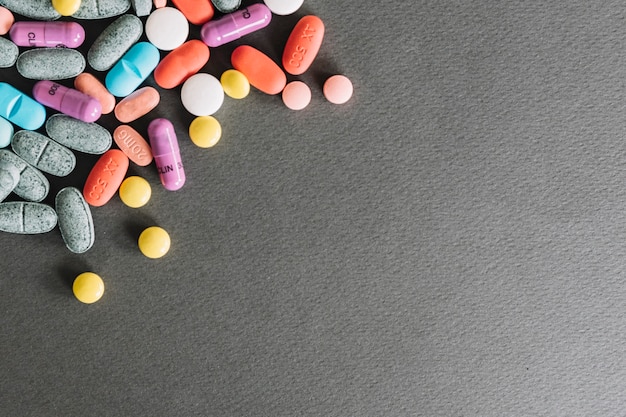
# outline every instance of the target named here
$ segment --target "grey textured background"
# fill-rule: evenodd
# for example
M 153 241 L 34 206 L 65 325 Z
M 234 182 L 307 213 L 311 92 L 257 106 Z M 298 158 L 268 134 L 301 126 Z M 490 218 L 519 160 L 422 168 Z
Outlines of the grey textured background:
M 626 32 L 624 4 L 616 1 L 565 2 L 433 1 L 346 4 L 309 0 L 296 16 L 275 18 L 268 29 L 238 43 L 251 43 L 278 59 L 290 29 L 301 15 L 314 12 L 326 22 L 326 36 L 318 61 L 302 79 L 313 88 L 313 103 L 303 112 L 288 111 L 279 99 L 254 91 L 243 101 L 228 100 L 216 115 L 225 130 L 221 142 L 209 151 L 195 147 L 184 133 L 192 118 L 181 109 L 176 90 L 163 95 L 163 102 L 149 117 L 168 117 L 176 123 L 189 182 L 181 191 L 168 192 L 161 188 L 154 167 L 131 167 L 131 173 L 143 175 L 153 184 L 153 198 L 147 207 L 135 210 L 125 207 L 116 196 L 107 206 L 93 209 L 97 238 L 94 248 L 82 256 L 67 252 L 57 231 L 41 236 L 1 235 L 0 405 L 5 416 L 624 416 L 625 275 L 626 173 L 624 166 Z M 161 260 L 147 260 L 137 250 L 135 240 L 143 227 L 156 224 L 171 232 L 172 251 Z M 104 278 L 107 292 L 98 304 L 83 306 L 71 296 L 71 280 L 88 269 Z M 335 71 L 347 74 L 355 84 L 354 100 L 343 106 L 330 105 L 322 98 L 320 82 Z M 66 184 L 81 186 L 96 158 L 80 155 L 78 168 L 69 178 L 53 180 L 52 195 Z M 214 50 L 205 71 L 217 75 L 226 68 L 233 45 Z M 5 69 L 0 76 L 27 90 L 29 84 Z M 107 116 L 101 122 L 112 129 L 116 122 Z M 133 124 L 145 129 L 146 119 Z

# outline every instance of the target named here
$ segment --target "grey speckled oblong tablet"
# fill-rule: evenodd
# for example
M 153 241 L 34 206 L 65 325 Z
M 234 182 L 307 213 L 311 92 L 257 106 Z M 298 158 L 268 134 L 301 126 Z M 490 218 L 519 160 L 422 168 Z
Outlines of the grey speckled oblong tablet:
M 27 130 L 21 130 L 14 134 L 11 145 L 14 152 L 24 160 L 42 171 L 57 176 L 62 177 L 71 173 L 76 165 L 76 158 L 72 151 L 40 133 Z
M 71 78 L 75 77 L 85 69 L 86 64 L 85 59 L 81 53 L 76 50 L 67 48 L 37 48 L 26 51 L 19 55 L 16 65 L 18 72 L 25 78 L 37 80 L 58 80 Z
M 216 9 L 223 13 L 230 13 L 235 11 L 239 8 L 241 4 L 241 0 L 211 0 Z
M 57 216 L 55 210 L 51 207 L 45 204 L 34 202 L 27 202 L 18 201 L 10 202 L 0 203 L 0 231 L 21 234 L 36 234 L 49 232 L 57 225 Z
M 55 206 L 58 218 L 58 223 L 61 234 L 64 241 L 69 250 L 75 253 L 84 253 L 93 246 L 95 239 L 94 225 L 90 208 L 84 199 L 81 192 L 76 187 L 66 187 L 59 191 L 55 199 Z
M 3 6 L 13 12 L 32 19 L 39 20 L 53 20 L 57 19 L 61 16 L 53 7 L 50 0 L 0 0 L 0 6 Z
M 17 166 L 20 172 L 20 178 L 18 183 L 13 190 L 14 193 L 26 200 L 37 202 L 41 201 L 48 195 L 50 186 L 49 182 L 45 176 L 36 168 L 27 163 L 17 155 L 7 150 L 0 150 L 0 161 L 7 160 Z
M 99 71 L 105 71 L 111 68 L 140 38 L 143 33 L 143 22 L 136 16 L 128 14 L 120 17 L 107 26 L 96 39 L 88 51 L 87 56 L 87 60 L 92 68 Z
M 0 68 L 6 68 L 10 67 L 14 65 L 18 57 L 19 53 L 19 49 L 16 44 L 9 40 L 3 37 L 0 37 Z
M 20 172 L 17 166 L 12 162 L 5 159 L 0 161 L 0 202 L 4 200 L 13 190 L 18 183 L 20 178 Z
M 72 16 L 73 18 L 80 19 L 102 19 L 117 16 L 122 14 L 129 10 L 130 6 L 130 0 L 82 0 L 81 5 L 77 11 Z
M 45 129 L 49 136 L 57 142 L 71 149 L 90 154 L 102 154 L 111 148 L 112 142 L 112 137 L 109 131 L 103 127 L 95 123 L 87 123 L 63 114 L 55 114 L 48 119 L 45 125 Z
M 152 9 L 153 1 L 151 0 L 131 0 L 131 3 L 136 15 L 139 16 L 145 16 L 149 15 Z

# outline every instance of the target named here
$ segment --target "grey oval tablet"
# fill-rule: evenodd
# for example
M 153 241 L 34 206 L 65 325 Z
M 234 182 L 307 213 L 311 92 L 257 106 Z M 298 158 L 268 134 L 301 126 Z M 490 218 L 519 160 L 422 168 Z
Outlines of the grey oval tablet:
M 0 150 L 0 161 L 8 161 L 16 165 L 20 172 L 20 178 L 18 183 L 13 190 L 14 193 L 26 200 L 36 202 L 42 201 L 49 193 L 50 184 L 46 177 L 36 168 L 32 166 L 15 154 L 7 150 Z
M 77 11 L 72 16 L 73 18 L 80 19 L 102 19 L 117 16 L 122 14 L 129 10 L 130 6 L 130 0 L 82 0 L 81 5 Z
M 39 20 L 54 20 L 60 18 L 61 15 L 56 11 L 52 5 L 50 0 L 30 0 L 26 1 L 22 0 L 0 0 L 0 6 L 3 6 L 13 12 L 32 19 Z
M 76 158 L 72 151 L 65 147 L 59 144 L 42 134 L 33 131 L 25 130 L 21 130 L 14 134 L 11 145 L 14 152 L 24 160 L 42 171 L 53 175 L 62 177 L 67 175 L 72 172 L 76 165 Z
M 138 17 L 128 14 L 120 17 L 107 26 L 96 39 L 88 51 L 87 55 L 87 59 L 91 67 L 99 71 L 105 71 L 111 68 L 140 38 L 143 33 L 143 23 Z
M 90 154 L 102 154 L 108 150 L 112 144 L 112 137 L 109 131 L 103 127 L 95 123 L 87 123 L 63 114 L 55 114 L 48 119 L 45 125 L 45 129 L 49 136 L 57 142 L 71 149 Z
M 223 13 L 229 13 L 233 12 L 237 10 L 241 4 L 241 0 L 211 0 L 216 9 Z
M 29 202 L 19 201 L 0 203 L 0 231 L 21 234 L 36 234 L 49 232 L 57 225 L 57 215 L 53 208 L 45 204 L 34 202 Z
M 0 161 L 0 202 L 4 200 L 13 190 L 18 183 L 20 178 L 20 172 L 17 166 L 12 162 L 5 159 Z
M 59 228 L 63 239 L 68 249 L 75 253 L 84 253 L 93 246 L 95 239 L 94 225 L 90 208 L 84 199 L 81 192 L 76 187 L 66 187 L 59 191 L 55 199 L 55 208 L 57 213 Z
M 9 40 L 3 37 L 0 37 L 0 68 L 5 68 L 10 67 L 14 65 L 19 55 L 19 49 L 16 44 Z
M 86 64 L 85 59 L 81 53 L 76 50 L 67 48 L 37 48 L 26 51 L 19 55 L 16 64 L 18 72 L 25 78 L 37 80 L 58 80 L 72 78 L 81 73 L 85 68 Z
M 152 9 L 153 1 L 151 0 L 131 0 L 131 3 L 136 15 L 139 16 L 145 16 L 149 15 Z

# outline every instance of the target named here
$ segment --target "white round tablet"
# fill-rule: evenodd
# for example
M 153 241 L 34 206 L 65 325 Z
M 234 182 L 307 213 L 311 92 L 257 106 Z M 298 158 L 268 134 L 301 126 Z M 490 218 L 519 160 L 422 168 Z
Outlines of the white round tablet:
M 224 100 L 224 90 L 219 80 L 215 77 L 209 74 L 203 73 L 199 73 L 192 76 L 185 81 L 182 87 L 181 94 L 181 100 L 183 105 L 187 111 L 196 116 L 208 116 L 214 114 L 221 106 Z
M 154 10 L 148 17 L 145 24 L 145 32 L 149 41 L 160 50 L 169 51 L 174 49 L 183 44 L 187 39 L 189 32 L 189 24 L 186 18 L 178 9 L 171 7 L 164 7 Z
M 272 13 L 279 15 L 288 15 L 293 13 L 299 9 L 302 5 L 304 0 L 263 0 Z

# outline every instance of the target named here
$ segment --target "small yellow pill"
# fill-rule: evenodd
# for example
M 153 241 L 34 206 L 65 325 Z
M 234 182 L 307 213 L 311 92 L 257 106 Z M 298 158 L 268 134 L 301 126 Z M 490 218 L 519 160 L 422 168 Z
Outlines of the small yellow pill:
M 63 16 L 70 16 L 76 12 L 80 8 L 81 4 L 81 0 L 52 0 L 52 6 L 57 12 Z
M 189 135 L 193 143 L 199 147 L 204 148 L 208 148 L 213 146 L 220 140 L 222 133 L 222 129 L 220 123 L 212 116 L 199 116 L 193 120 L 189 127 Z
M 138 176 L 130 176 L 123 181 L 119 189 L 119 196 L 123 203 L 129 207 L 134 208 L 138 208 L 144 206 L 151 199 L 151 187 L 147 180 Z
M 138 242 L 139 249 L 146 257 L 154 259 L 162 257 L 169 251 L 171 242 L 169 235 L 164 229 L 156 226 L 152 226 L 145 229 L 139 237 Z
M 76 298 L 83 303 L 90 304 L 99 300 L 102 296 L 104 292 L 104 283 L 100 276 L 92 272 L 86 272 L 77 276 L 73 283 L 73 292 Z
M 220 79 L 223 88 L 225 93 L 232 98 L 241 99 L 245 97 L 249 94 L 250 88 L 250 84 L 247 78 L 244 74 L 237 70 L 229 69 L 223 73 Z

